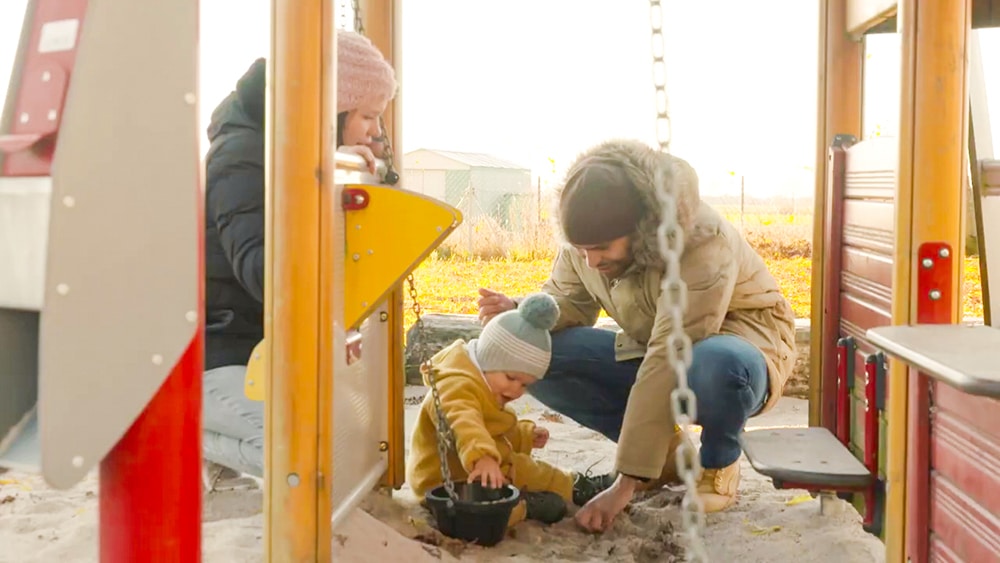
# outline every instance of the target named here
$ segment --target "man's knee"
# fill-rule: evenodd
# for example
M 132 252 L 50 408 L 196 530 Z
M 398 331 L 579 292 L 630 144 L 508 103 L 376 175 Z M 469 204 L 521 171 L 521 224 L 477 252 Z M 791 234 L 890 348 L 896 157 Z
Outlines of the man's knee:
M 741 338 L 729 335 L 721 335 L 708 338 L 695 344 L 690 372 L 692 387 L 713 388 L 742 388 L 752 384 L 754 379 L 767 378 L 767 366 L 763 354 L 756 346 Z

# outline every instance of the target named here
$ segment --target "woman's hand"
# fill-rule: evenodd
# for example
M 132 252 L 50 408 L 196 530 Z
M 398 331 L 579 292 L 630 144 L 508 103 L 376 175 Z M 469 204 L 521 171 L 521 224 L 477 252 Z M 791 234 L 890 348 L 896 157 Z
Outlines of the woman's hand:
M 471 483 L 479 479 L 482 486 L 492 488 L 498 488 L 506 483 L 506 479 L 501 470 L 498 462 L 493 457 L 487 456 L 483 456 L 475 462 L 474 466 L 468 477 L 468 482 Z
M 371 148 L 365 145 L 346 145 L 338 148 L 338 151 L 357 155 L 363 158 L 367 163 L 369 171 L 372 175 L 376 175 L 376 158 Z

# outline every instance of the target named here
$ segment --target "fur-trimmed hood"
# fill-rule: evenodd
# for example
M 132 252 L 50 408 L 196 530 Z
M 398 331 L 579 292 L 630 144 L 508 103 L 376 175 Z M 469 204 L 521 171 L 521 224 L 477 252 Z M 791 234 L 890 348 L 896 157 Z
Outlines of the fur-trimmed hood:
M 701 204 L 697 174 L 691 165 L 684 160 L 669 154 L 663 153 L 639 141 L 624 139 L 614 139 L 602 143 L 582 153 L 568 170 L 566 178 L 572 178 L 579 168 L 596 159 L 606 163 L 610 161 L 620 166 L 639 191 L 646 211 L 639 223 L 632 247 L 635 264 L 640 267 L 662 269 L 663 263 L 659 250 L 656 232 L 660 223 L 662 207 L 658 199 L 656 180 L 657 172 L 661 171 L 664 182 L 672 182 L 676 187 L 678 221 L 685 235 L 686 244 L 696 244 L 703 236 L 695 226 L 695 217 Z M 566 182 L 562 181 L 557 189 L 557 201 L 561 198 Z M 560 220 L 559 234 L 564 238 Z M 558 220 L 559 213 L 557 204 L 556 216 Z

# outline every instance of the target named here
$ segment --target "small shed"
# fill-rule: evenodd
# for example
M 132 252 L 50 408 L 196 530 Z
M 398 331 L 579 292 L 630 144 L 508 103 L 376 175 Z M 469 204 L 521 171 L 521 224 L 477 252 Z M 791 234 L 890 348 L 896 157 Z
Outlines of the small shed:
M 529 169 L 487 154 L 425 149 L 418 149 L 405 154 L 403 161 L 403 184 L 406 189 L 422 193 L 441 200 L 460 209 L 468 221 L 486 214 L 506 226 L 510 224 L 512 205 L 517 199 L 530 200 L 534 195 L 531 184 L 531 173 Z

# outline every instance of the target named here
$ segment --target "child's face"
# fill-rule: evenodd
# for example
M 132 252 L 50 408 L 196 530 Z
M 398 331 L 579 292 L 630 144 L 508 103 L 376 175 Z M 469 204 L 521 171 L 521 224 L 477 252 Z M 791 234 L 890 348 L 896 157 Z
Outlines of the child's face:
M 484 374 L 486 381 L 500 404 L 505 405 L 509 402 L 520 398 L 524 393 L 526 386 L 533 384 L 538 380 L 534 377 L 524 373 L 516 372 L 494 371 L 489 371 Z

